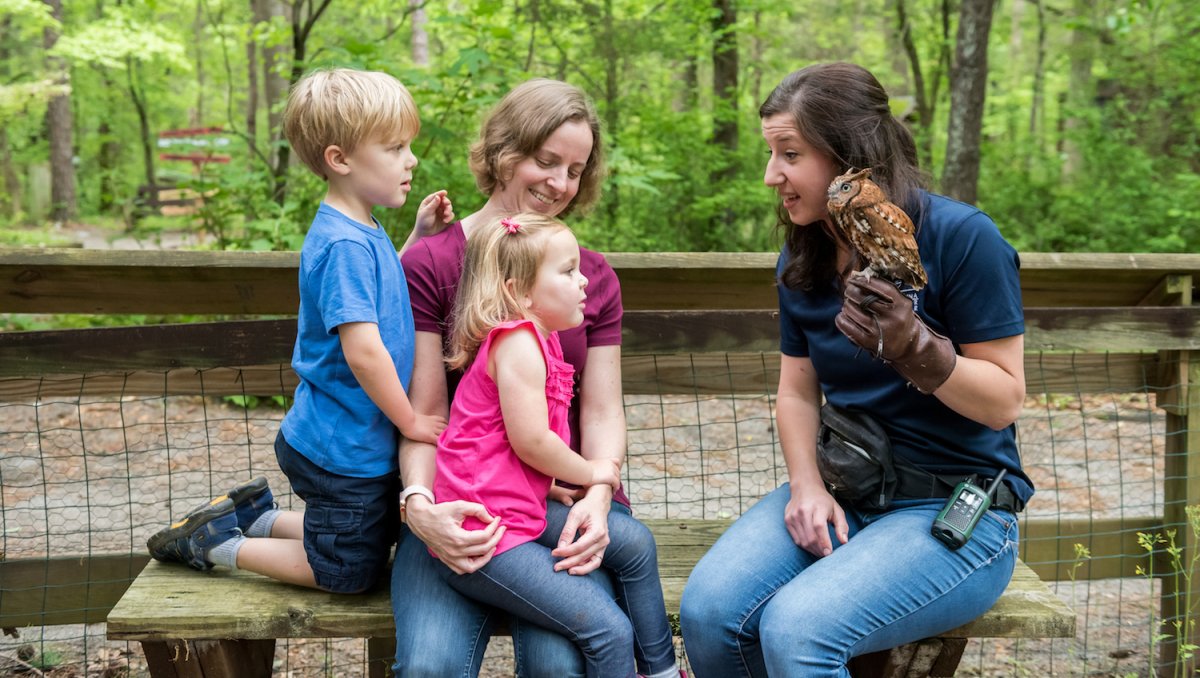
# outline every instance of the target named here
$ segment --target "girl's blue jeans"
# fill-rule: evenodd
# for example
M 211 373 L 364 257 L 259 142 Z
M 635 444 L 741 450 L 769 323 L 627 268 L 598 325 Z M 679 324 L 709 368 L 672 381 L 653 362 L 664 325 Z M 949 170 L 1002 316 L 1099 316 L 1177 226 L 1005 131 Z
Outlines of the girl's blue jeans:
M 497 556 L 473 574 L 458 575 L 443 567 L 445 579 L 458 591 L 474 599 L 508 611 L 521 618 L 567 637 L 582 651 L 588 678 L 633 678 L 635 653 L 643 673 L 657 673 L 668 669 L 676 662 L 658 574 L 656 547 L 651 531 L 630 515 L 610 511 L 608 522 L 610 543 L 605 552 L 602 567 L 613 575 L 616 599 L 588 578 L 553 569 L 557 558 L 551 555 L 569 513 L 567 507 L 550 501 L 546 528 L 540 538 L 513 548 Z
M 468 678 L 478 675 L 487 644 L 498 623 L 508 623 L 513 636 L 516 674 L 522 678 L 576 678 L 584 676 L 586 671 L 583 655 L 572 640 L 561 634 L 516 618 L 510 612 L 478 602 L 455 591 L 447 582 L 448 568 L 432 557 L 419 539 L 404 529 L 397 549 L 393 571 L 391 596 L 397 631 L 397 656 L 393 669 L 399 677 Z M 642 525 L 632 518 L 627 507 L 615 502 L 609 515 L 610 544 L 605 555 L 605 565 L 610 566 L 618 540 L 615 530 L 632 523 L 645 530 Z M 614 578 L 604 566 L 584 577 L 576 577 L 562 573 L 550 573 L 588 582 L 589 596 L 596 590 L 603 591 L 608 605 L 614 604 Z M 551 500 L 548 504 L 548 524 L 545 534 L 556 538 L 566 520 L 569 508 Z M 631 669 L 630 654 L 638 654 L 640 667 L 643 655 L 632 651 L 625 654 L 626 663 L 618 675 L 626 675 Z M 639 594 L 625 594 L 624 599 L 644 603 L 646 599 Z M 656 591 L 659 609 L 663 609 L 661 591 Z M 656 564 L 653 582 L 658 585 Z M 668 661 L 674 662 L 673 650 Z
M 950 550 L 930 535 L 930 526 L 946 500 L 901 500 L 884 513 L 862 513 L 843 505 L 851 533 L 849 541 L 841 546 L 831 531 L 834 553 L 821 559 L 796 546 L 786 528 L 783 513 L 791 495 L 787 483 L 760 500 L 723 534 L 692 572 L 681 600 L 681 620 L 685 649 L 695 678 L 717 678 L 781 676 L 850 676 L 845 665 L 851 657 L 903 645 L 956 628 L 986 612 L 1005 590 L 1015 567 L 1018 531 L 1015 517 L 1009 512 L 988 511 L 978 524 L 969 542 L 957 551 Z

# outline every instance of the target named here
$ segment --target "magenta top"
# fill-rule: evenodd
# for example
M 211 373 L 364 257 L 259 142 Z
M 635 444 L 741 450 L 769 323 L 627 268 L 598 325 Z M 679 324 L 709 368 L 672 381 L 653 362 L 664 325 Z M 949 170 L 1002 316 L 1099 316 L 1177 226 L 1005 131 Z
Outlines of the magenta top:
M 481 504 L 507 528 L 496 549 L 496 555 L 521 544 L 537 539 L 546 528 L 546 501 L 553 479 L 523 462 L 509 443 L 504 424 L 497 385 L 487 371 L 490 349 L 497 338 L 509 332 L 528 331 L 537 336 L 547 368 L 546 395 L 549 428 L 566 443 L 570 443 L 568 412 L 572 398 L 574 368 L 564 360 L 557 332 L 542 337 L 530 319 L 504 322 L 490 331 L 473 362 L 466 370 L 451 406 L 449 424 L 438 439 L 437 470 L 434 493 L 439 502 L 465 500 Z M 462 523 L 465 530 L 483 529 L 486 525 L 472 516 Z
M 417 332 L 437 332 L 443 339 L 443 347 L 448 349 L 451 321 L 465 254 L 466 238 L 461 222 L 455 222 L 440 233 L 420 239 L 403 254 L 402 263 L 408 283 L 415 328 Z M 580 270 L 589 281 L 583 321 L 580 326 L 559 333 L 563 357 L 574 369 L 577 382 L 586 369 L 587 349 L 594 346 L 620 345 L 623 310 L 619 280 L 603 255 L 580 247 Z M 569 442 L 573 450 L 580 450 L 579 408 L 576 401 L 570 409 L 569 416 L 571 435 Z M 449 398 L 453 401 L 462 372 L 454 371 L 447 374 Z M 614 496 L 618 502 L 630 505 L 622 487 Z

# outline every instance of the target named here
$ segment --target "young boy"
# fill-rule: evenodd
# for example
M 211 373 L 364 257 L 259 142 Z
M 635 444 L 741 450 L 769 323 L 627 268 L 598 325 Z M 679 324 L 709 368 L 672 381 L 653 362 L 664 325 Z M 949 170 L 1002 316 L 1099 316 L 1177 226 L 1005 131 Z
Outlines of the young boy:
M 405 393 L 413 365 L 414 331 L 406 280 L 394 245 L 370 212 L 374 206 L 397 208 L 405 204 L 417 161 L 410 146 L 420 127 L 415 103 L 401 83 L 385 73 L 337 69 L 313 72 L 299 81 L 289 96 L 283 120 L 285 134 L 298 157 L 329 186 L 300 251 L 298 335 L 291 364 L 301 381 L 274 445 L 279 465 L 306 506 L 305 512 L 278 511 L 265 479 L 257 478 L 192 511 L 185 518 L 151 537 L 147 545 L 156 560 L 180 561 L 202 571 L 217 565 L 256 572 L 279 580 L 334 592 L 361 592 L 371 587 L 385 570 L 390 548 L 398 533 L 398 431 L 410 439 L 433 443 L 447 422 L 440 416 L 416 415 Z M 410 244 L 425 231 L 453 221 L 452 206 L 442 190 L 422 201 Z

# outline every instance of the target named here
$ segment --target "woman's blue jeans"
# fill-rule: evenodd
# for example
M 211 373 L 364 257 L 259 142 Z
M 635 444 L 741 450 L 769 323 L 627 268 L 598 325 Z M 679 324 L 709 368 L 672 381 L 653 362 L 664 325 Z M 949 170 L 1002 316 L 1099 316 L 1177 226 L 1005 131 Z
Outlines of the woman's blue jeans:
M 498 624 L 507 623 L 513 635 L 516 675 L 522 678 L 572 678 L 586 675 L 583 655 L 572 641 L 562 635 L 527 622 L 519 621 L 508 612 L 477 602 L 455 591 L 444 579 L 445 566 L 430 555 L 423 542 L 405 528 L 397 548 L 392 578 L 391 597 L 397 633 L 396 675 L 405 678 L 471 678 L 478 675 L 487 645 Z M 583 578 L 607 592 L 609 600 L 613 599 L 613 584 L 608 571 L 602 567 Z M 556 520 L 557 528 L 547 527 L 547 533 L 557 535 L 569 509 L 551 500 L 547 517 L 562 515 Z M 615 515 L 631 516 L 628 508 L 614 501 L 610 515 L 610 533 Z M 613 547 L 605 555 L 606 563 Z
M 696 678 L 726 678 L 750 676 L 849 676 L 845 663 L 852 657 L 906 644 L 956 628 L 986 612 L 1005 590 L 1015 565 L 1018 531 L 1015 517 L 1009 512 L 987 511 L 966 545 L 953 552 L 930 535 L 931 524 L 945 500 L 903 500 L 882 513 L 863 513 L 844 507 L 850 530 L 850 541 L 840 546 L 831 529 L 834 552 L 819 559 L 794 544 L 784 524 L 784 511 L 791 495 L 787 484 L 760 500 L 723 534 L 692 572 L 681 602 L 682 633 L 689 662 Z

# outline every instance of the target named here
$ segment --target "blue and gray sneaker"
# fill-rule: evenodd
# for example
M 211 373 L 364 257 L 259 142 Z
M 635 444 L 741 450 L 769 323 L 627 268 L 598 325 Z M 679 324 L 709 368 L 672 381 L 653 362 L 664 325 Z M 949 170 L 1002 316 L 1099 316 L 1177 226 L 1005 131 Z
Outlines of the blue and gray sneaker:
M 147 543 L 150 554 L 156 559 L 165 562 L 182 562 L 195 569 L 205 571 L 212 569 L 213 564 L 206 559 L 206 552 L 229 539 L 241 536 L 242 532 L 238 526 L 237 510 L 233 501 L 226 496 L 220 496 L 202 507 L 191 512 L 183 519 L 151 536 Z
M 278 508 L 266 478 L 259 476 L 234 488 L 225 495 L 234 502 L 236 508 L 238 527 L 246 534 L 250 527 L 264 512 Z

